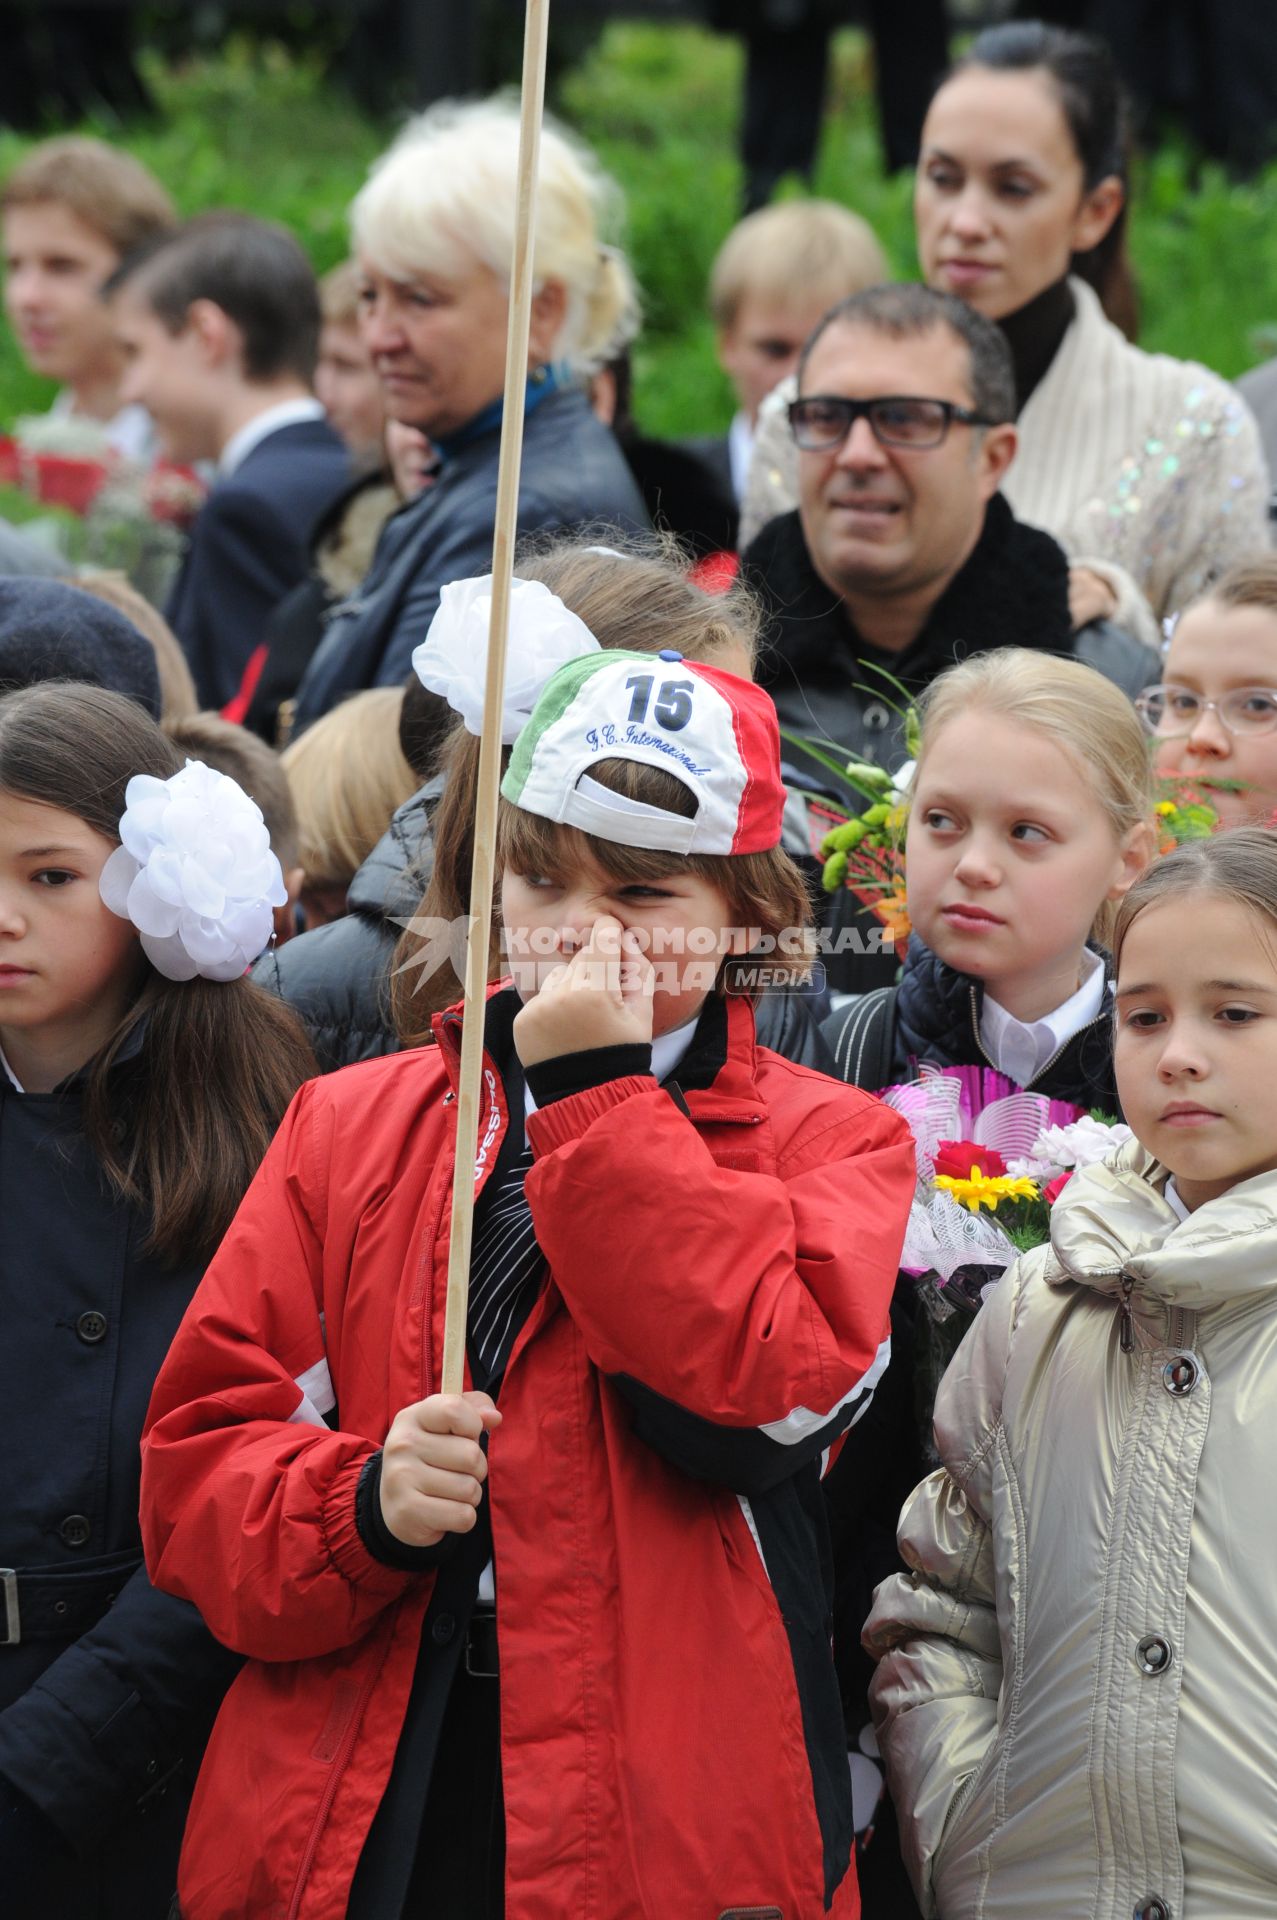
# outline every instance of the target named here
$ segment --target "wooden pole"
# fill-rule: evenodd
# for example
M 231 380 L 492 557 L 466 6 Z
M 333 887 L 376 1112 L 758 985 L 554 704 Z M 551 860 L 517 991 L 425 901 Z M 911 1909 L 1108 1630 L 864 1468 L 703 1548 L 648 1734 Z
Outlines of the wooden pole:
M 495 835 L 501 771 L 502 704 L 522 449 L 533 281 L 537 179 L 546 67 L 549 0 L 527 0 L 525 31 L 515 233 L 493 553 L 493 587 L 483 720 L 478 771 L 465 985 L 463 1035 L 458 1088 L 456 1144 L 441 1391 L 460 1394 L 463 1384 L 483 1043 L 495 877 Z

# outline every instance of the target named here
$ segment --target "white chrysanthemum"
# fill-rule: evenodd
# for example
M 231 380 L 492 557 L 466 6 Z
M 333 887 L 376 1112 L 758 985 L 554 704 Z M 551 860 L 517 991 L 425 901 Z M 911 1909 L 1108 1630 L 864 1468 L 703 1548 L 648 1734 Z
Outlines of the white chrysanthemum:
M 273 908 L 286 904 L 287 893 L 260 809 L 232 778 L 189 759 L 179 773 L 164 781 L 148 775 L 134 776 L 126 787 L 126 810 L 120 822 L 121 846 L 105 861 L 99 887 L 106 906 L 138 927 L 144 953 L 161 974 L 176 981 L 197 977 L 226 982 L 241 977 L 270 941 Z
M 503 704 L 502 741 L 513 746 L 551 674 L 569 661 L 599 650 L 599 642 L 582 620 L 541 582 L 512 580 Z M 446 584 L 425 640 L 413 652 L 411 665 L 424 686 L 444 698 L 459 715 L 468 731 L 477 736 L 482 730 L 493 580 L 486 576 Z
M 1065 1126 L 1054 1126 L 1043 1130 L 1034 1142 L 1029 1156 L 1009 1162 L 1008 1169 L 1015 1177 L 1047 1178 L 1068 1170 L 1096 1164 L 1104 1160 L 1120 1145 L 1133 1137 L 1129 1127 L 1121 1123 L 1107 1124 L 1087 1115 Z

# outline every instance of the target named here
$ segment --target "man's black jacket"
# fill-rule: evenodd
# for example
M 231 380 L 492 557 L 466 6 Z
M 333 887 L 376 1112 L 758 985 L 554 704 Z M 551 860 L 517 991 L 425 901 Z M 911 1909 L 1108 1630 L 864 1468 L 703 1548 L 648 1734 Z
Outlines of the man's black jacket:
M 1068 610 L 1068 559 L 1052 536 L 1016 519 L 1000 494 L 988 504 L 982 532 L 972 553 L 936 603 L 922 631 L 907 648 L 891 656 L 862 640 L 843 604 L 817 574 L 809 555 L 798 509 L 766 524 L 744 555 L 743 572 L 764 598 L 770 616 L 758 676 L 775 700 L 783 729 L 811 738 L 835 742 L 848 753 L 896 766 L 904 757 L 896 706 L 902 698 L 879 668 L 916 696 L 947 668 L 975 654 L 1013 645 L 1080 658 L 1132 694 L 1159 677 L 1157 657 L 1121 630 L 1102 622 L 1075 635 Z M 811 785 L 827 788 L 831 777 L 787 744 L 782 758 Z

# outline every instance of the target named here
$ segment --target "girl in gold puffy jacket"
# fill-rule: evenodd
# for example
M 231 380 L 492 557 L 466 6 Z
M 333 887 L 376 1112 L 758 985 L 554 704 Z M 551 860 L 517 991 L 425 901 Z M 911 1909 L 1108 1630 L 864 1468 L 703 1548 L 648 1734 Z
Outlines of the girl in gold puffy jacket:
M 1078 1172 L 1053 1211 L 1051 1243 L 1023 1257 L 998 1286 L 946 1374 L 935 1412 L 941 1467 L 914 1492 L 902 1515 L 899 1544 L 910 1571 L 880 1586 L 864 1639 L 879 1661 L 872 1702 L 922 1911 L 949 1920 L 1032 1920 L 1085 1914 L 1099 1920 L 1255 1920 L 1277 1904 L 1277 1836 L 1270 1757 L 1277 1748 L 1277 1534 L 1271 1525 L 1271 1489 L 1277 1466 L 1277 834 L 1241 828 L 1173 852 L 1132 887 L 1117 917 L 1116 1072 L 1123 1108 L 1136 1136 L 1105 1164 Z

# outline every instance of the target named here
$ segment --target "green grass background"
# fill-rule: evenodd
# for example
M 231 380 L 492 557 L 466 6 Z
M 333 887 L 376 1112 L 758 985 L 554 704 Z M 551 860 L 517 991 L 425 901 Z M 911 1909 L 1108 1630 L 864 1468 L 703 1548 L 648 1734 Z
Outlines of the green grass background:
M 558 86 L 554 106 L 595 148 L 627 193 L 628 223 L 620 239 L 630 250 L 644 294 L 646 325 L 635 356 L 637 414 L 647 431 L 663 435 L 719 430 L 731 416 L 730 392 L 715 362 L 703 291 L 714 251 L 736 216 L 741 183 L 736 148 L 741 72 L 740 43 L 691 27 L 614 24 Z M 370 118 L 320 74 L 319 65 L 256 41 L 242 40 L 177 68 L 148 67 L 148 77 L 164 111 L 155 124 L 86 128 L 131 149 L 167 183 L 184 213 L 231 205 L 284 221 L 299 235 L 320 271 L 344 257 L 346 206 L 394 125 Z M 1252 182 L 1234 183 L 1218 167 L 1200 167 L 1174 140 L 1140 162 L 1135 189 L 1131 247 L 1142 300 L 1142 345 L 1202 361 L 1232 377 L 1277 348 L 1277 164 Z M 898 275 L 914 275 L 909 180 L 882 177 L 865 40 L 850 31 L 838 36 L 815 189 L 856 209 L 875 227 Z M 25 371 L 6 329 L 0 329 L 0 423 L 48 404 L 51 388 Z M 0 134 L 0 172 L 6 172 L 31 142 Z

